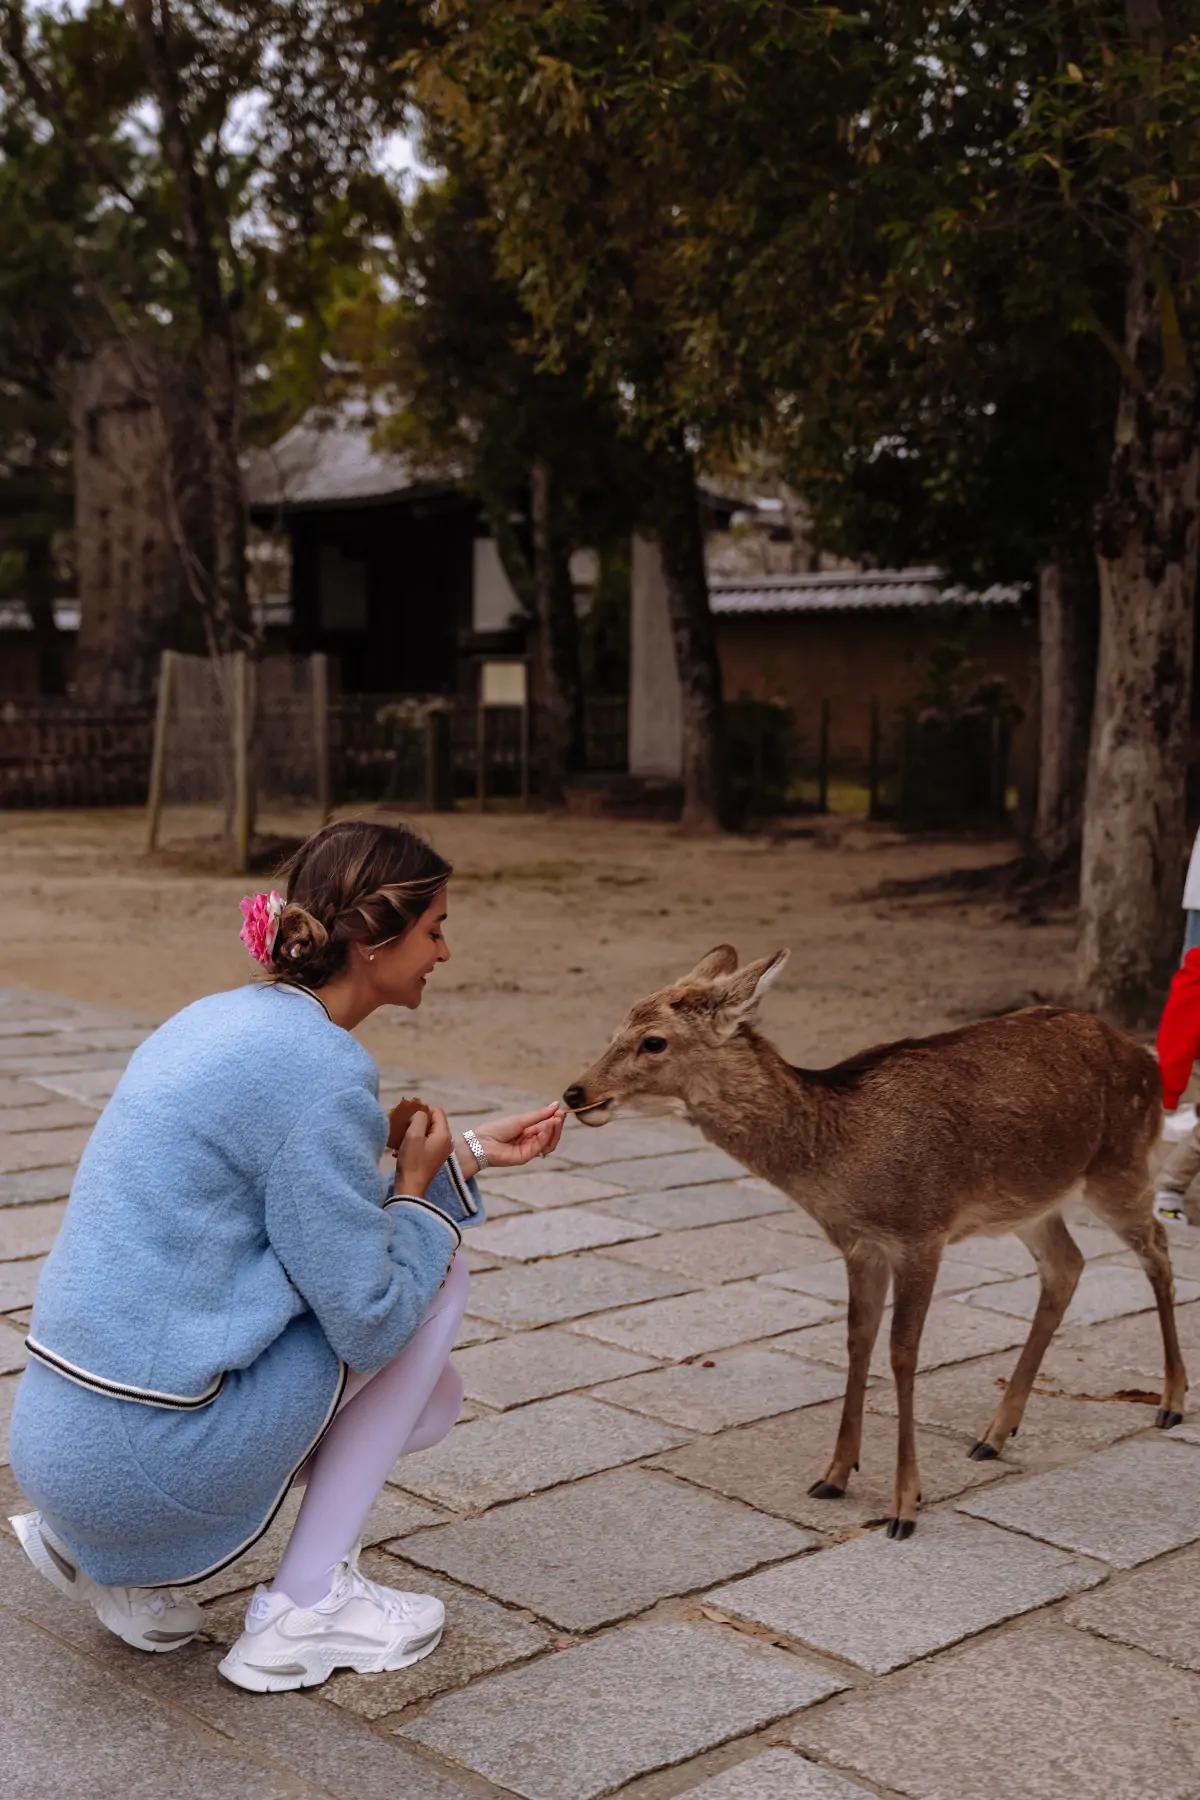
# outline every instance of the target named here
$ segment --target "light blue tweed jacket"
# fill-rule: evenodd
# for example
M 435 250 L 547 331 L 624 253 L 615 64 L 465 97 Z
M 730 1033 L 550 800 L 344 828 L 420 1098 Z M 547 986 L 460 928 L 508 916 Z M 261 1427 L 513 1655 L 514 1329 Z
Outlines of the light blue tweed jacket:
M 119 1397 L 188 1410 L 209 1403 L 227 1371 L 246 1369 L 310 1308 L 336 1356 L 355 1371 L 372 1372 L 392 1359 L 412 1335 L 443 1280 L 460 1240 L 459 1225 L 483 1216 L 477 1192 L 454 1168 L 441 1173 L 424 1200 L 388 1195 L 379 1167 L 388 1134 L 373 1059 L 310 995 L 288 987 L 251 986 L 199 1000 L 168 1021 L 137 1050 L 84 1151 L 61 1231 L 39 1282 L 28 1342 L 32 1355 L 82 1384 Z

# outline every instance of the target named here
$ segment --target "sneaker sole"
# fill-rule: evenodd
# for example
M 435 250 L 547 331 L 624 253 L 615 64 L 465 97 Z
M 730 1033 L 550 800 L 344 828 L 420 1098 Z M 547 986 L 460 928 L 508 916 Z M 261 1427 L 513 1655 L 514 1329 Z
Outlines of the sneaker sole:
M 57 1591 L 70 1599 L 90 1601 L 92 1596 L 90 1579 L 72 1565 L 62 1566 L 42 1535 L 37 1515 L 19 1515 L 10 1517 L 9 1521 L 30 1563 Z M 72 1575 L 67 1573 L 68 1566 L 73 1569 Z
M 30 1563 L 58 1592 L 68 1598 L 90 1605 L 99 1621 L 112 1633 L 129 1646 L 150 1653 L 166 1653 L 181 1648 L 196 1637 L 200 1626 L 181 1634 L 162 1634 L 158 1642 L 143 1633 L 128 1616 L 107 1605 L 104 1591 L 81 1570 L 59 1558 L 29 1514 L 10 1517 L 10 1522 Z
M 311 1649 L 291 1663 L 270 1667 L 253 1663 L 244 1656 L 235 1658 L 236 1645 L 218 1665 L 219 1672 L 231 1683 L 249 1692 L 268 1693 L 320 1686 L 339 1670 L 368 1674 L 402 1670 L 429 1655 L 438 1646 L 445 1626 L 439 1626 L 436 1631 L 421 1639 L 411 1641 L 403 1651 L 390 1653 L 355 1653 L 333 1649 Z

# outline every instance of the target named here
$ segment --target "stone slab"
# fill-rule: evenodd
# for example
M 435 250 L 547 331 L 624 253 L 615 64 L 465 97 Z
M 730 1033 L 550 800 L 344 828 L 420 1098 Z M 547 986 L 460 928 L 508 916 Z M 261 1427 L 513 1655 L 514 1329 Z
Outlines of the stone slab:
M 1094 1634 L 1140 1648 L 1176 1666 L 1200 1672 L 1200 1632 L 1197 1628 L 1197 1597 L 1200 1593 L 1200 1548 L 1193 1548 L 1162 1562 L 1138 1570 L 1123 1580 L 1110 1582 L 1101 1591 L 1073 1604 L 1063 1615 L 1070 1624 Z
M 996 1237 L 975 1236 L 960 1240 L 947 1250 L 944 1260 L 965 1262 L 990 1268 L 999 1273 L 1017 1277 L 1028 1275 L 1036 1269 L 1035 1260 L 1020 1239 L 1010 1234 Z
M 576 1257 L 559 1259 L 544 1265 L 510 1268 L 483 1275 L 472 1282 L 471 1305 L 473 1314 L 514 1329 L 561 1322 L 614 1308 L 686 1293 L 693 1284 L 660 1272 L 637 1269 L 589 1252 Z
M 490 1322 L 477 1319 L 468 1314 L 462 1318 L 459 1332 L 455 1341 L 455 1349 L 493 1340 L 503 1335 L 501 1328 Z
M 48 1070 L 40 1071 L 33 1077 L 43 1089 L 76 1101 L 81 1105 L 99 1112 L 111 1097 L 124 1072 L 124 1065 L 113 1067 L 111 1058 L 98 1057 L 86 1066 L 77 1066 L 70 1074 Z
M 1116 1446 L 1081 1463 L 1005 1484 L 994 1492 L 959 1502 L 960 1510 L 1127 1569 L 1200 1539 L 1200 1450 L 1178 1443 L 1141 1440 Z
M 861 1466 L 841 1500 L 823 1500 L 810 1496 L 807 1489 L 826 1472 L 833 1450 L 840 1418 L 840 1405 L 827 1403 L 705 1438 L 654 1459 L 654 1466 L 783 1518 L 828 1533 L 840 1533 L 880 1521 L 891 1514 L 896 1451 L 894 1424 L 868 1412 L 864 1420 Z M 967 1442 L 918 1429 L 916 1433 L 922 1492 L 927 1506 L 998 1479 L 1008 1472 L 1002 1463 L 971 1461 Z
M 80 1156 L 91 1134 L 90 1128 L 43 1131 L 30 1131 L 0 1137 L 0 1174 L 10 1174 L 59 1165 Z
M 95 1123 L 95 1113 L 67 1099 L 54 1100 L 46 1093 L 40 1097 L 45 1103 L 0 1108 L 0 1134 L 85 1128 L 89 1133 Z
M 920 1345 L 919 1369 L 924 1370 L 961 1362 L 1022 1344 L 1029 1330 L 1024 1321 L 960 1304 L 953 1297 L 933 1302 L 927 1315 Z M 847 1368 L 846 1327 L 841 1321 L 780 1337 L 774 1347 L 814 1360 L 826 1361 L 840 1368 Z M 890 1376 L 889 1337 L 891 1326 L 891 1308 L 885 1310 L 871 1363 L 871 1374 L 881 1377 Z
M 737 1765 L 686 1790 L 682 1800 L 875 1800 L 870 1791 L 786 1749 L 776 1748 L 753 1755 Z
M 838 1254 L 817 1221 L 796 1202 L 789 1201 L 787 1210 L 764 1217 L 762 1223 L 770 1229 L 780 1231 L 796 1237 L 814 1240 L 828 1245 L 831 1253 Z M 757 1189 L 765 1194 L 774 1194 L 779 1191 L 768 1184 L 749 1177 L 745 1185 Z
M 0 1210 L 0 1262 L 47 1254 L 57 1236 L 65 1210 L 65 1202 L 55 1201 Z
M 466 1766 L 527 1800 L 593 1800 L 650 1771 L 675 1764 L 827 1697 L 845 1685 L 822 1668 L 737 1633 L 704 1624 L 649 1624 L 621 1630 L 478 1683 L 465 1693 L 436 1700 L 402 1735 Z
M 596 1165 L 596 1176 L 630 1192 L 642 1192 L 715 1182 L 742 1177 L 747 1173 L 744 1167 L 722 1151 L 706 1148 L 613 1162 Z
M 258 1753 L 248 1745 L 224 1742 L 182 1713 L 154 1701 L 130 1682 L 113 1680 L 111 1672 L 12 1614 L 5 1614 L 0 1632 L 0 1674 L 9 1726 L 0 1731 L 0 1793 L 37 1800 L 78 1793 L 92 1800 L 150 1800 L 154 1796 L 186 1792 L 189 1800 L 226 1800 L 230 1794 L 253 1794 L 256 1800 L 297 1800 L 297 1796 L 317 1796 L 322 1789 L 296 1779 L 272 1763 L 269 1736 Z
M 792 1242 L 779 1233 L 768 1230 L 752 1221 L 727 1223 L 652 1236 L 645 1241 L 623 1244 L 612 1252 L 615 1259 L 684 1276 L 691 1281 L 710 1285 L 759 1276 L 785 1268 L 794 1259 Z
M 1085 1267 L 1063 1322 L 1064 1326 L 1100 1323 L 1129 1314 L 1152 1310 L 1155 1304 L 1150 1284 L 1142 1271 L 1115 1265 L 1093 1265 Z M 1016 1281 L 989 1285 L 961 1296 L 962 1302 L 1032 1321 L 1042 1287 L 1036 1275 Z M 1176 1277 L 1176 1301 L 1181 1304 L 1200 1298 L 1200 1283 Z
M 504 1259 L 526 1262 L 624 1243 L 628 1240 L 654 1237 L 653 1228 L 631 1221 L 605 1216 L 589 1209 L 569 1207 L 523 1214 L 473 1228 L 469 1242 L 478 1249 Z
M 599 1382 L 610 1382 L 652 1367 L 652 1360 L 575 1334 L 549 1328 L 483 1344 L 455 1354 L 455 1365 L 462 1376 L 468 1396 L 500 1411 Z
M 33 1302 L 36 1286 L 46 1259 L 40 1257 L 18 1261 L 0 1262 L 0 1313 L 7 1313 L 30 1306 Z
M 75 1165 L 71 1164 L 0 1176 L 0 1209 L 68 1197 L 75 1175 Z
M 1200 1421 L 1193 1419 L 1174 1429 L 1169 1435 L 1172 1440 L 1200 1446 Z
M 543 1617 L 566 1630 L 583 1632 L 645 1610 L 664 1598 L 687 1594 L 731 1575 L 813 1548 L 820 1540 L 781 1521 L 641 1470 L 625 1470 L 502 1508 L 480 1519 L 419 1532 L 401 1546 L 405 1556 Z
M 1016 1536 L 945 1515 L 926 1514 L 912 1539 L 896 1544 L 880 1530 L 722 1587 L 707 1595 L 708 1603 L 725 1613 L 848 1661 L 874 1674 L 885 1674 L 1007 1620 L 1098 1584 L 1108 1573 L 1100 1566 Z
M 44 1088 L 33 1082 L 27 1082 L 8 1076 L 0 1076 L 0 1109 L 29 1108 L 53 1103 L 53 1096 Z
M 481 1510 L 500 1501 L 514 1499 L 615 1466 L 644 1458 L 682 1441 L 684 1434 L 669 1427 L 574 1394 L 545 1400 L 501 1415 L 460 1425 L 441 1444 L 398 1460 L 390 1479 L 404 1489 L 460 1512 Z
M 64 1083 L 71 1083 L 71 1078 L 81 1073 L 111 1072 L 117 1067 L 121 1073 L 128 1058 L 120 1054 L 121 1046 L 105 1046 L 92 1049 L 63 1049 L 57 1054 L 42 1052 L 35 1054 L 23 1051 L 13 1054 L 13 1040 L 9 1040 L 0 1054 L 0 1073 L 20 1076 L 30 1079 L 50 1078 L 56 1091 L 82 1100 L 81 1095 L 70 1093 Z
M 1049 1384 L 1040 1376 L 1028 1403 L 1016 1440 L 1011 1438 L 1001 1454 L 1006 1462 L 1038 1467 L 1074 1460 L 1141 1431 L 1153 1422 L 1153 1410 L 1145 1405 L 1122 1402 L 1103 1403 L 1047 1388 Z M 915 1416 L 921 1423 L 955 1430 L 973 1441 L 982 1436 L 1002 1398 L 1015 1361 L 1011 1352 L 918 1375 L 914 1395 Z M 872 1411 L 895 1417 L 896 1407 L 894 1384 L 882 1381 L 869 1393 L 868 1406 Z
M 797 1329 L 829 1316 L 830 1303 L 768 1287 L 754 1281 L 743 1281 L 706 1291 L 606 1313 L 573 1322 L 572 1329 L 649 1355 L 678 1360 Z
M 844 1377 L 833 1369 L 758 1349 L 729 1351 L 714 1357 L 613 1381 L 592 1390 L 595 1397 L 697 1432 L 710 1433 L 830 1400 L 841 1394 Z
M 848 1286 L 844 1261 L 836 1253 L 830 1258 L 806 1261 L 797 1266 L 791 1266 L 764 1276 L 766 1283 L 828 1299 L 840 1306 L 848 1305 Z M 954 1294 L 1002 1279 L 996 1272 L 981 1265 L 944 1261 L 939 1268 L 934 1295 Z
M 302 1489 L 294 1489 L 285 1499 L 270 1530 L 238 1560 L 190 1591 L 203 1603 L 236 1593 L 242 1593 L 260 1583 L 272 1580 L 280 1562 L 303 1497 Z M 442 1521 L 442 1511 L 416 1500 L 386 1484 L 368 1512 L 361 1536 L 363 1545 L 372 1546 Z
M 1038 1622 L 972 1643 L 951 1657 L 938 1658 L 795 1724 L 791 1741 L 912 1800 L 1110 1800 L 1195 1800 L 1200 1766 L 1200 1678 L 1174 1670 L 1141 1653 Z
M 23 1332 L 13 1328 L 6 1322 L 0 1321 L 0 1375 L 18 1373 L 25 1367 L 28 1360 L 28 1352 L 24 1349 Z
M 572 1119 L 567 1122 L 559 1147 L 561 1155 L 571 1163 L 586 1166 L 702 1148 L 705 1140 L 697 1129 L 674 1119 L 648 1120 L 620 1119 L 602 1127 L 587 1127 Z
M 619 1183 L 596 1177 L 568 1172 L 538 1171 L 507 1174 L 488 1170 L 479 1184 L 486 1195 L 497 1195 L 517 1202 L 526 1207 L 552 1209 L 602 1200 L 625 1191 Z
M 765 1192 L 742 1182 L 719 1182 L 612 1198 L 598 1204 L 598 1209 L 611 1216 L 629 1219 L 663 1232 L 694 1229 L 736 1220 L 756 1218 L 789 1210 L 792 1204 L 782 1195 Z

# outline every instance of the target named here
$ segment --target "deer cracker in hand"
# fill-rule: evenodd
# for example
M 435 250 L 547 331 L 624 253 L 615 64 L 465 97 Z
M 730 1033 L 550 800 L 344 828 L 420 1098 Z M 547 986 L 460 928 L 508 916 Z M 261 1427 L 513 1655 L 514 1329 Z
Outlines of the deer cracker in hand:
M 408 1129 L 417 1113 L 424 1113 L 428 1119 L 431 1113 L 429 1105 L 418 1098 L 402 1098 L 389 1112 L 389 1133 L 386 1147 L 396 1154 Z

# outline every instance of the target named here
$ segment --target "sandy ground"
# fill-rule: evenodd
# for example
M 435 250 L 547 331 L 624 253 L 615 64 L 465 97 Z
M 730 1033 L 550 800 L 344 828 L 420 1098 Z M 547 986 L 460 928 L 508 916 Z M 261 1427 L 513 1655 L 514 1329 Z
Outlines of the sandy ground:
M 880 897 L 879 885 L 997 864 L 1013 853 L 1009 842 L 915 842 L 853 820 L 822 820 L 811 837 L 687 842 L 673 827 L 540 815 L 501 817 L 460 814 L 430 820 L 424 827 L 454 864 L 448 935 L 454 959 L 433 977 L 421 1012 L 377 1015 L 360 1034 L 384 1066 L 464 1076 L 554 1095 L 598 1052 L 630 1002 L 686 971 L 712 944 L 729 941 L 747 958 L 790 946 L 792 961 L 766 1006 L 764 1024 L 792 1061 L 815 1067 L 887 1038 L 933 1031 L 1031 999 L 1063 997 L 1069 982 L 1073 928 L 1065 917 L 1023 924 L 1006 901 L 956 889 Z M 237 985 L 249 975 L 236 904 L 248 882 L 144 857 L 140 812 L 0 813 L 6 900 L 0 982 L 123 1006 L 158 1021 L 205 992 Z

